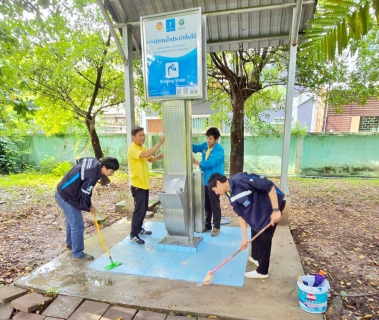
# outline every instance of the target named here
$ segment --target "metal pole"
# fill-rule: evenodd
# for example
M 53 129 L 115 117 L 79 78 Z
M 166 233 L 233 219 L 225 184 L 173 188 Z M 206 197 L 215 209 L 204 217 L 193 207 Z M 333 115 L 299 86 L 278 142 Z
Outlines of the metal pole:
M 103 4 L 101 0 L 97 0 L 97 2 L 100 8 L 100 10 L 104 18 L 110 29 L 111 34 L 113 37 L 120 53 L 123 61 L 124 65 L 127 66 L 129 62 L 123 49 L 120 42 L 115 30 L 115 29 L 109 17 Z
M 185 126 L 186 124 L 185 132 L 187 144 L 186 149 L 186 154 L 187 164 L 186 169 L 187 173 L 188 191 L 188 223 L 189 243 L 192 244 L 194 239 L 194 191 L 193 193 L 194 188 L 193 184 L 194 176 L 193 178 L 192 151 L 192 117 L 191 119 L 192 111 L 192 106 L 191 101 L 185 99 Z
M 135 117 L 134 96 L 133 73 L 133 63 L 128 63 L 130 64 L 124 65 L 124 85 L 125 97 L 126 119 L 127 145 L 130 146 L 132 142 L 131 134 L 131 130 L 135 125 Z M 123 40 L 123 50 L 125 53 L 128 61 L 133 61 L 132 44 L 132 26 L 125 26 L 122 28 Z
M 298 36 L 300 21 L 302 10 L 303 0 L 297 0 L 297 2 L 296 6 L 293 10 L 293 18 L 292 25 L 290 42 L 291 46 L 296 46 L 297 44 Z
M 301 14 L 301 5 L 298 4 L 302 2 L 301 0 L 297 2 L 297 6 L 293 10 L 293 15 L 291 35 L 290 44 L 290 49 L 288 70 L 287 79 L 287 91 L 286 100 L 285 119 L 284 132 L 282 154 L 281 179 L 281 183 L 280 186 L 282 191 L 287 195 L 289 194 L 288 179 L 288 172 L 290 149 L 291 131 L 292 117 L 292 113 L 294 90 L 295 76 L 296 66 L 297 44 L 297 37 L 299 25 L 298 20 L 300 20 Z M 300 13 L 296 11 L 300 10 Z M 291 38 L 295 36 L 295 39 Z

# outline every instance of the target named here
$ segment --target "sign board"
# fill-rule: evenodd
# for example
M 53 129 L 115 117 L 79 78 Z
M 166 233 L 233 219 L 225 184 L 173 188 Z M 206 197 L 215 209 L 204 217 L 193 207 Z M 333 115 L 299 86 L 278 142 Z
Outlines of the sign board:
M 203 50 L 203 44 L 201 8 L 194 8 L 187 10 L 173 12 L 160 15 L 141 17 L 142 47 L 142 52 L 145 92 L 145 99 L 159 101 L 167 100 L 198 99 L 203 98 L 203 64 L 202 60 Z

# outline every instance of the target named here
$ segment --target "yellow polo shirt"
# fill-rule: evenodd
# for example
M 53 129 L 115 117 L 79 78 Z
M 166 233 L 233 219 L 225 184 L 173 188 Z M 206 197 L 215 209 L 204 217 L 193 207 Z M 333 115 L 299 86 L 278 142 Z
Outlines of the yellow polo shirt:
M 147 190 L 149 189 L 149 173 L 148 166 L 147 162 L 148 158 L 139 158 L 140 154 L 147 149 L 143 146 L 139 146 L 133 142 L 128 149 L 127 155 L 131 185 L 135 187 Z

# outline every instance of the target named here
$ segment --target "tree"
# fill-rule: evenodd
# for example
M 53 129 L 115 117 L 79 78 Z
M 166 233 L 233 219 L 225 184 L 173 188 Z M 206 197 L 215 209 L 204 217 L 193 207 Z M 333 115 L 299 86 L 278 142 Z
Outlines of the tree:
M 302 45 L 303 55 L 309 60 L 325 61 L 335 59 L 336 55 L 336 49 L 338 50 L 338 54 L 341 55 L 343 50 L 348 47 L 350 39 L 358 40 L 362 38 L 374 25 L 379 23 L 379 0 L 361 0 L 357 1 L 345 0 L 319 0 L 314 19 L 308 22 L 311 27 L 305 30 L 305 39 L 309 40 Z M 370 8 L 372 8 L 375 16 L 376 22 L 372 23 Z
M 327 97 L 331 105 L 336 107 L 356 101 L 361 105 L 365 105 L 367 98 L 379 97 L 379 26 L 375 25 L 362 39 L 356 40 L 351 40 L 350 45 L 351 49 L 354 54 L 355 66 L 345 73 L 345 81 L 336 83 L 328 93 Z
M 230 175 L 243 171 L 244 157 L 244 133 L 245 129 L 246 103 L 253 95 L 259 94 L 264 95 L 266 89 L 274 85 L 278 85 L 278 78 L 284 66 L 282 57 L 280 54 L 280 49 L 267 48 L 261 49 L 240 50 L 233 52 L 210 53 L 211 64 L 208 68 L 208 74 L 213 80 L 209 79 L 208 86 L 211 91 L 222 91 L 226 93 L 232 109 L 231 132 Z M 251 118 L 258 118 L 258 113 L 263 110 L 252 103 L 248 109 Z M 264 100 L 271 102 L 275 102 L 266 96 Z M 272 61 L 275 68 L 269 66 Z
M 12 18 L 21 13 L 14 8 L 14 12 L 10 12 L 11 7 L 10 3 L 5 3 L 1 6 L 0 13 L 0 50 L 2 54 L 0 56 L 0 130 L 2 136 L 10 136 L 19 141 L 29 127 L 29 121 L 33 115 L 37 108 L 33 101 L 26 95 L 23 89 L 26 85 L 24 80 L 20 74 L 19 70 L 15 67 L 23 55 L 23 50 L 18 40 L 21 36 L 20 28 L 22 27 L 17 20 Z
M 379 26 L 375 26 L 364 36 L 358 40 L 351 39 L 349 43 L 349 48 L 343 51 L 343 55 L 328 62 L 308 61 L 299 58 L 296 74 L 296 83 L 304 87 L 304 91 L 311 92 L 328 102 L 329 108 L 333 108 L 337 114 L 341 110 L 340 106 L 354 102 L 364 105 L 367 99 L 374 97 L 379 97 L 379 61 L 378 57 L 379 41 Z
M 72 129 L 73 125 L 73 119 L 85 127 L 90 137 L 95 156 L 98 160 L 104 156 L 96 130 L 96 119 L 110 106 L 117 105 L 124 102 L 123 77 L 123 70 L 121 66 L 121 59 L 115 47 L 111 45 L 111 38 L 109 30 L 104 23 L 96 5 L 85 1 L 65 2 L 52 0 L 40 1 L 21 1 L 21 8 L 25 9 L 25 2 L 33 7 L 43 4 L 40 10 L 34 11 L 31 18 L 19 15 L 14 18 L 21 20 L 28 27 L 22 28 L 18 39 L 22 41 L 24 48 L 22 57 L 16 64 L 18 70 L 26 80 L 27 90 L 41 109 L 36 114 L 36 121 L 45 131 L 48 135 Z

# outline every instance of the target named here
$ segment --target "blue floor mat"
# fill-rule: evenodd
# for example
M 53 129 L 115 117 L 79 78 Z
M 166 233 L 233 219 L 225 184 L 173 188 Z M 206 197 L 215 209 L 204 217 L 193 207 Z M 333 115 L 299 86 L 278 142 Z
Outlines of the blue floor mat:
M 135 244 L 130 242 L 129 237 L 127 237 L 110 249 L 111 256 L 114 262 L 122 262 L 122 265 L 107 271 L 103 268 L 111 263 L 106 253 L 102 255 L 91 263 L 88 268 L 100 271 L 115 273 L 168 279 L 202 283 L 208 271 L 212 270 L 239 249 L 241 240 L 241 228 L 224 226 L 221 227 L 221 233 L 216 237 L 211 237 L 209 232 L 194 235 L 203 237 L 197 248 L 196 252 L 177 251 L 160 249 L 156 246 L 167 234 L 164 223 L 162 222 L 149 222 L 144 225 L 144 229 L 153 231 L 151 236 L 145 235 L 140 237 L 146 241 L 144 245 Z M 225 265 L 214 273 L 212 283 L 216 284 L 232 286 L 243 286 L 249 250 L 244 250 L 237 255 Z

